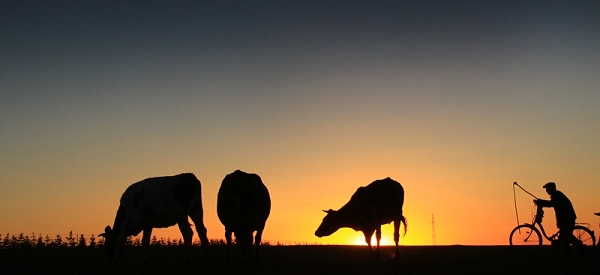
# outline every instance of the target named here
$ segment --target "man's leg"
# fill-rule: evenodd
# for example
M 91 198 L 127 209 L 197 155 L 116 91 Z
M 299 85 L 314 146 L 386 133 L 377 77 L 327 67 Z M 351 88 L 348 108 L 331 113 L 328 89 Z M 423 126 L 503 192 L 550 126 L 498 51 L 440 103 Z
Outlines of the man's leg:
M 574 243 L 574 241 L 578 241 L 573 235 L 574 226 L 574 222 L 573 224 L 567 223 L 569 224 L 562 224 L 560 227 L 559 243 L 563 246 L 565 256 L 566 255 L 572 255 L 571 246 L 570 248 L 571 243 Z

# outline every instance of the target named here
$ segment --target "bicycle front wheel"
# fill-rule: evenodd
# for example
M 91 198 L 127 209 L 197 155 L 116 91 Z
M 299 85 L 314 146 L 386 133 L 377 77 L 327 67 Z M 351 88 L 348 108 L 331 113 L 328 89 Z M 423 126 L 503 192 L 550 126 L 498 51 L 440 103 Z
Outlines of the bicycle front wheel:
M 542 240 L 540 232 L 533 225 L 527 224 L 523 224 L 514 228 L 510 234 L 510 238 L 509 239 L 512 250 L 518 254 L 523 255 L 532 255 L 538 252 L 542 244 Z
M 578 225 L 577 224 L 574 228 L 573 234 L 577 239 L 583 243 L 585 251 L 584 252 L 588 254 L 591 254 L 594 250 L 596 242 L 595 237 L 591 230 L 586 227 Z

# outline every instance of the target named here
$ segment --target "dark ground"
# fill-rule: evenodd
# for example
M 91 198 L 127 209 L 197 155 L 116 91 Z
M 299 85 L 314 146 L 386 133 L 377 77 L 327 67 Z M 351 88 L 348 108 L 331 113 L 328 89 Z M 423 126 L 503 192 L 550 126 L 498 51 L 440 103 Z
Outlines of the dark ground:
M 224 260 L 225 247 L 213 247 L 211 251 L 211 260 L 205 263 L 200 247 L 193 247 L 192 258 L 199 259 L 183 265 L 183 251 L 181 247 L 169 248 L 150 248 L 147 264 L 141 264 L 141 249 L 134 247 L 127 247 L 119 265 L 115 266 L 109 265 L 104 249 L 14 249 L 0 250 L 0 274 L 7 274 L 600 274 L 600 254 L 597 250 L 593 255 L 581 257 L 576 254 L 570 257 L 562 256 L 561 251 L 550 247 L 545 247 L 536 255 L 527 257 L 515 255 L 508 246 L 409 246 L 401 247 L 401 260 L 392 258 L 393 248 L 389 247 L 383 248 L 382 259 L 369 259 L 366 247 L 356 246 L 336 246 L 324 245 L 314 246 L 275 246 L 263 247 L 261 262 L 240 263 L 234 262 L 228 266 Z

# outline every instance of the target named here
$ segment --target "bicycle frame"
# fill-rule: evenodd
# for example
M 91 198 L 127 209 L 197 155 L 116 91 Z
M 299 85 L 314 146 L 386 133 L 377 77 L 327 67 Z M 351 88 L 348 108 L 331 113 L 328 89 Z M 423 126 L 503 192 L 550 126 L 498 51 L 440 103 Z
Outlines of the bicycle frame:
M 552 243 L 552 242 L 556 241 L 557 236 L 560 234 L 560 230 L 558 231 L 554 234 L 550 236 L 548 236 L 542 224 L 543 217 L 544 213 L 543 208 L 536 205 L 537 209 L 536 210 L 536 214 L 532 224 L 535 228 L 536 224 L 539 228 L 542 234 L 546 239 Z

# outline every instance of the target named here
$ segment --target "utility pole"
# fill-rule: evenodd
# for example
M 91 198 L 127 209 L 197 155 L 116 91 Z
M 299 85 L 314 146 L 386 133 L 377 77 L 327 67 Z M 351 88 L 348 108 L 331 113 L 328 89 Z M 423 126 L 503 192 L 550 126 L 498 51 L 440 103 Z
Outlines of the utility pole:
M 434 216 L 432 213 L 432 223 L 431 221 L 432 225 L 432 245 L 437 245 L 436 238 L 435 227 L 435 223 Z

